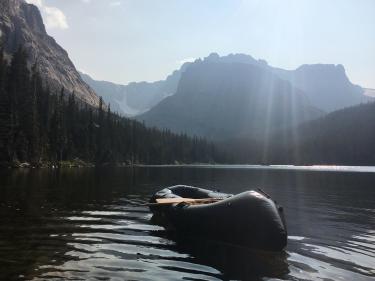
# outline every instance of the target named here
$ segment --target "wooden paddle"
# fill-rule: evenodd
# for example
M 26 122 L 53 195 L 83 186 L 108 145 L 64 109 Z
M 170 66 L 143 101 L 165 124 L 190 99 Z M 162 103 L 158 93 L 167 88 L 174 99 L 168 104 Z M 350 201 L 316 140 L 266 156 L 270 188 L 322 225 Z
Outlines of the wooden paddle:
M 202 198 L 198 199 L 188 198 L 158 198 L 157 200 L 156 198 L 156 203 L 150 203 L 147 205 L 153 205 L 151 206 L 159 205 L 163 205 L 174 204 L 183 202 L 191 204 L 196 204 L 211 203 L 216 202 L 221 200 L 223 199 L 213 198 Z

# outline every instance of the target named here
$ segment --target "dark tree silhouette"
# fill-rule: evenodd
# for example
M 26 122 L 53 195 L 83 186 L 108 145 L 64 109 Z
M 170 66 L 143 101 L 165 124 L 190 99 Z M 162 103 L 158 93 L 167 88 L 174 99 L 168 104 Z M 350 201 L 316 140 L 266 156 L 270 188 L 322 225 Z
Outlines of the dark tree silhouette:
M 27 55 L 23 49 L 19 48 L 8 65 L 3 56 L 3 51 L 0 55 L 0 161 L 26 161 L 36 165 L 45 162 L 57 163 L 58 162 L 79 159 L 97 164 L 116 163 L 134 163 L 159 164 L 181 162 L 187 163 L 198 162 L 219 162 L 219 156 L 209 143 L 205 140 L 174 134 L 168 131 L 160 131 L 154 128 L 146 128 L 144 124 L 112 113 L 109 105 L 105 106 L 101 98 L 99 108 L 94 108 L 76 99 L 74 93 L 67 94 L 63 89 L 58 93 L 51 93 L 48 87 L 43 85 L 43 81 L 37 70 L 37 63 L 30 67 L 27 63 Z

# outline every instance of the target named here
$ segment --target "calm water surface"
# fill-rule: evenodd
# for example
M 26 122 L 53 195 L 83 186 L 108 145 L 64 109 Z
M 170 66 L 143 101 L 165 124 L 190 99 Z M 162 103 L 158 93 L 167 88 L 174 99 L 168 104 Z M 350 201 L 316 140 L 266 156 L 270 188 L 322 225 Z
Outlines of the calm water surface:
M 206 167 L 151 167 L 100 169 L 32 170 L 0 171 L 0 280 L 255 280 L 375 280 L 375 169 L 370 167 L 354 172 L 350 169 L 298 169 L 279 167 L 264 168 L 256 167 L 226 167 L 214 168 Z M 189 184 L 207 188 L 219 189 L 224 192 L 235 193 L 250 189 L 261 187 L 284 207 L 288 224 L 289 238 L 287 250 L 278 255 L 216 245 L 211 242 L 178 237 L 169 237 L 162 228 L 152 224 L 150 220 L 152 216 L 147 207 L 142 206 L 155 191 L 172 184 Z

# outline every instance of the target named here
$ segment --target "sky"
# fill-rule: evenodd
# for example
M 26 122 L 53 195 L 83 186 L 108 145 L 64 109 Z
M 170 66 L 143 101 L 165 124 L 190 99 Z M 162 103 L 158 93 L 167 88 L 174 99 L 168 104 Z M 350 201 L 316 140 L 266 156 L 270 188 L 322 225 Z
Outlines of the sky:
M 267 61 L 270 65 L 286 69 L 294 69 L 303 64 L 326 63 L 344 65 L 349 78 L 353 83 L 370 88 L 375 88 L 375 0 L 26 0 L 39 6 L 49 34 L 54 37 L 59 44 L 68 51 L 70 57 L 78 69 L 99 80 L 105 80 L 123 84 L 135 81 L 154 81 L 164 79 L 184 62 L 207 56 L 213 52 L 223 55 L 234 53 L 244 53 Z

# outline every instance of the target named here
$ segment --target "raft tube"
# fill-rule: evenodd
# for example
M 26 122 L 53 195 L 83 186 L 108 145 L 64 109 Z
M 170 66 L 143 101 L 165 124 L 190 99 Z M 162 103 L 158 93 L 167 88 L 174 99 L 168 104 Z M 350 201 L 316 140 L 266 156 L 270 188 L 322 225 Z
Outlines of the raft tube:
M 281 251 L 287 246 L 287 231 L 282 207 L 277 205 L 267 194 L 260 190 L 247 191 L 236 195 L 222 193 L 196 187 L 181 185 L 164 188 L 152 196 L 149 203 L 155 203 L 158 198 L 181 198 L 179 197 L 199 199 L 204 198 L 218 198 L 223 200 L 213 203 L 194 205 L 182 203 L 167 205 L 162 205 L 152 204 L 150 208 L 154 215 L 153 219 L 163 226 L 168 230 L 177 231 L 179 234 L 197 236 L 208 239 L 250 248 L 272 251 Z

